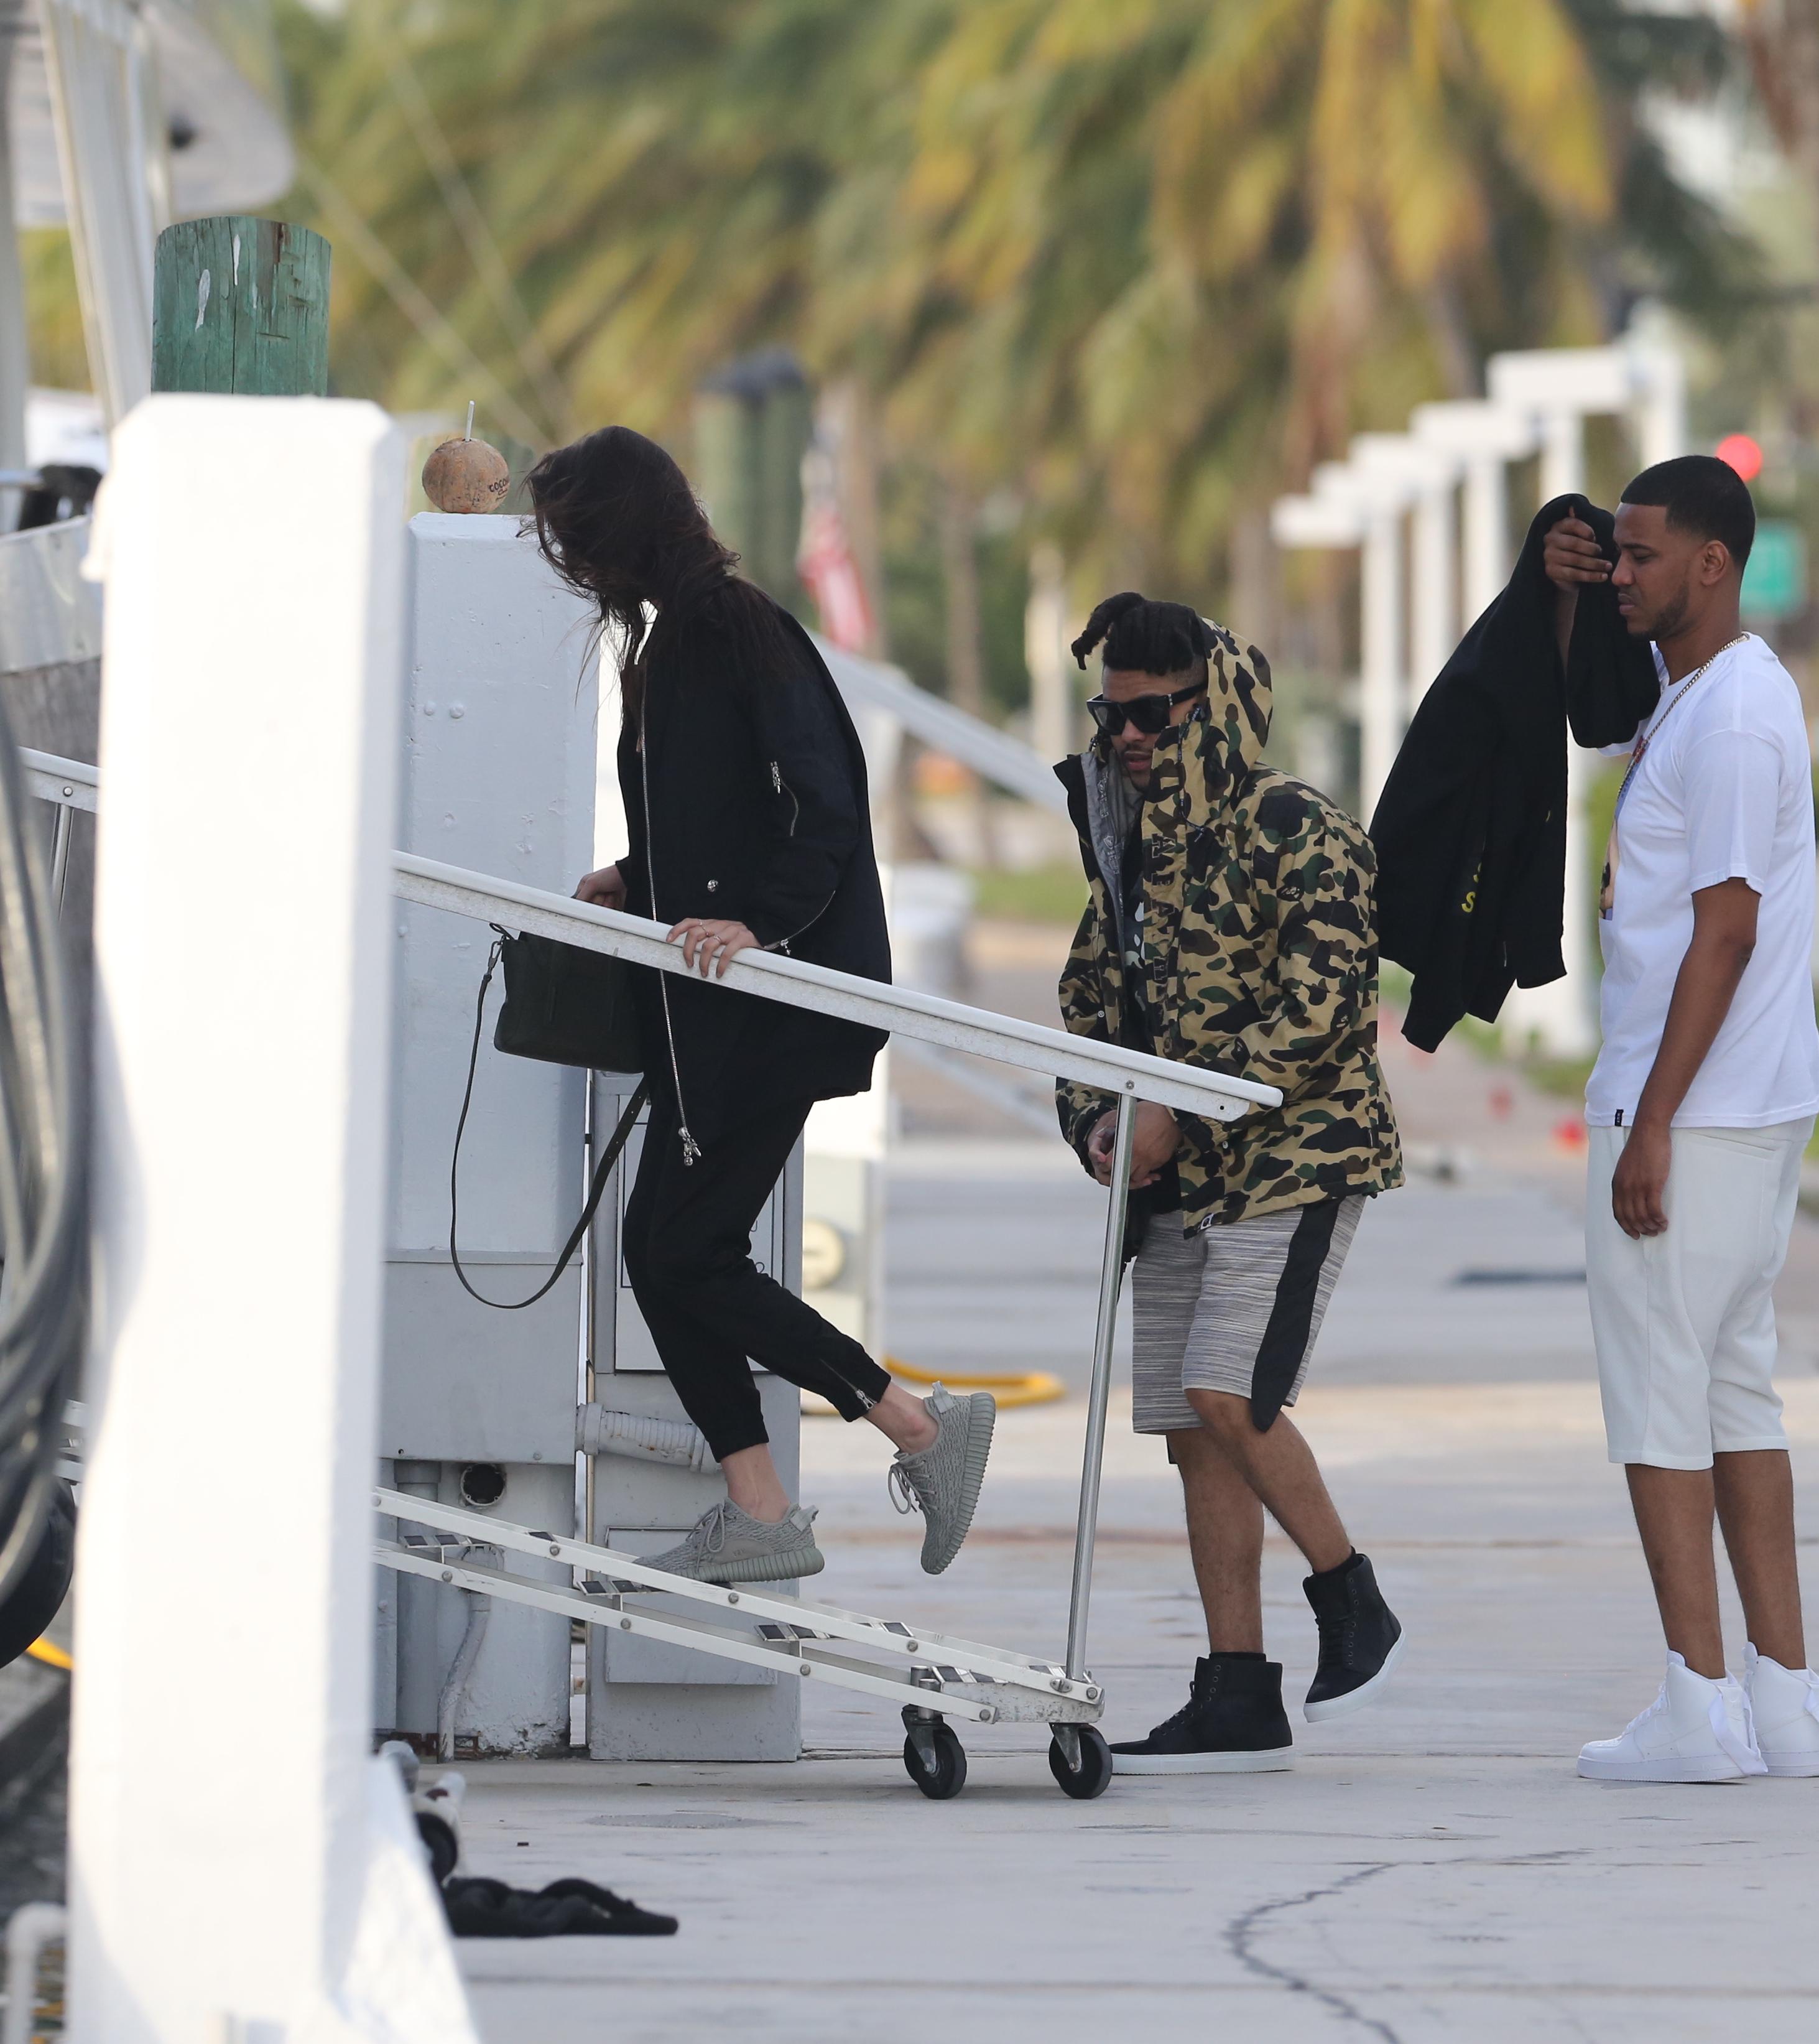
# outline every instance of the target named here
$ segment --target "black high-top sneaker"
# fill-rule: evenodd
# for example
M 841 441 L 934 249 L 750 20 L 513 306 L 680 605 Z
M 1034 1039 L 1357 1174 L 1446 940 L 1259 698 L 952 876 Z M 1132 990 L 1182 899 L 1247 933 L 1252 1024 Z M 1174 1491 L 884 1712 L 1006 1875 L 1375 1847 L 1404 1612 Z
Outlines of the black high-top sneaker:
M 1222 1653 L 1199 1659 L 1188 1703 L 1143 1739 L 1112 1745 L 1115 1774 L 1171 1774 L 1284 1770 L 1292 1766 L 1291 1731 L 1281 1699 L 1282 1667 L 1258 1654 Z
M 1317 1671 L 1304 1704 L 1304 1717 L 1311 1723 L 1339 1716 L 1374 1701 L 1393 1671 L 1402 1650 L 1402 1627 L 1383 1600 L 1368 1558 L 1356 1551 L 1345 1563 L 1305 1578 L 1303 1586 L 1318 1627 L 1319 1652 Z

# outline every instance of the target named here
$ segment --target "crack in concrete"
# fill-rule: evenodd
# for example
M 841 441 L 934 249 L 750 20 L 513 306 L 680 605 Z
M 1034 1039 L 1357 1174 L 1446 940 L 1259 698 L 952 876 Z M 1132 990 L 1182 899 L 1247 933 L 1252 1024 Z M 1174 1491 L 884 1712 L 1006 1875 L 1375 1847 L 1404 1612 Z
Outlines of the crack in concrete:
M 1233 1919 L 1225 1928 L 1225 1942 L 1241 1965 L 1255 1976 L 1293 1992 L 1305 1993 L 1330 2010 L 1342 2022 L 1357 2024 L 1389 2044 L 1402 2044 L 1397 2033 L 1379 2019 L 1368 2015 L 1345 1997 L 1291 1969 L 1272 1964 L 1252 1949 L 1252 1938 L 1266 1919 L 1284 1911 L 1341 1895 L 1351 1888 L 1406 1862 L 1387 1862 L 1366 1865 L 1328 1885 L 1259 1904 Z
M 1284 1911 L 1338 1896 L 1390 1870 L 1469 1865 L 1514 1868 L 1555 1866 L 1586 1856 L 1590 1848 L 1569 1846 L 1504 1856 L 1476 1855 L 1376 1862 L 1360 1868 L 1327 1885 L 1259 1904 L 1232 1920 L 1225 1928 L 1224 1940 L 1240 1964 L 1261 1981 L 1307 1995 L 1330 2010 L 1341 2021 L 1357 2025 L 1390 2044 L 1403 2044 L 1397 2033 L 1381 2019 L 1368 2015 L 1343 1995 L 1287 1968 L 1274 1965 L 1251 1948 L 1253 1936 L 1266 1919 Z

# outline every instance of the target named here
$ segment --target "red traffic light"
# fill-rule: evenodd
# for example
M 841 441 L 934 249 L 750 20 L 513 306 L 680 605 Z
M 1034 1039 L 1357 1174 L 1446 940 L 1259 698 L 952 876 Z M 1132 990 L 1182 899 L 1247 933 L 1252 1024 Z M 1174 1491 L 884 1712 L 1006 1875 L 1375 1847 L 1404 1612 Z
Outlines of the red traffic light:
M 1752 436 L 1740 432 L 1727 435 L 1719 442 L 1714 451 L 1717 458 L 1732 467 L 1746 483 L 1752 482 L 1760 474 L 1763 463 L 1763 453 L 1761 446 Z

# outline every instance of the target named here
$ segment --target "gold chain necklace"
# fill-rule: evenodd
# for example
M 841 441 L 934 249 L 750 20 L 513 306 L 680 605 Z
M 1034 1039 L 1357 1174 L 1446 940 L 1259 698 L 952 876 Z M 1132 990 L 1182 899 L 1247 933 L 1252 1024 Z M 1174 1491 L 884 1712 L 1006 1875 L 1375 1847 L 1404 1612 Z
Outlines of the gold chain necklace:
M 1676 692 L 1649 726 L 1638 735 L 1633 750 L 1630 762 L 1616 800 L 1615 813 L 1620 813 L 1626 795 L 1650 744 L 1675 709 L 1719 658 L 1752 636 L 1746 632 L 1739 633 L 1719 648 L 1680 683 Z

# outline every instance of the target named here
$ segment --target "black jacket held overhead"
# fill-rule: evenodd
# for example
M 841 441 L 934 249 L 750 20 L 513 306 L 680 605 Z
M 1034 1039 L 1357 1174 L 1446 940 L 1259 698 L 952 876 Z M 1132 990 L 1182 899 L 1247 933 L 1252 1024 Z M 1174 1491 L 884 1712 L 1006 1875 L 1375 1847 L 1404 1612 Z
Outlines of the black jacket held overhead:
M 1567 726 L 1582 747 L 1625 743 L 1659 699 L 1649 644 L 1629 636 L 1609 584 L 1581 586 L 1564 674 L 1556 643 L 1555 592 L 1542 567 L 1545 534 L 1560 519 L 1574 515 L 1590 524 L 1608 559 L 1616 561 L 1612 516 L 1571 495 L 1552 500 L 1533 519 L 1510 584 L 1475 623 L 1418 705 L 1371 824 L 1378 859 L 1377 903 L 1382 955 L 1409 969 L 1414 984 L 1403 1034 L 1419 1047 L 1433 1050 L 1464 1013 L 1494 1021 L 1512 986 L 1538 986 L 1564 975 L 1561 944 L 1566 851 Z
M 709 605 L 682 631 L 656 625 L 645 652 L 645 759 L 640 763 L 633 720 L 627 718 L 616 761 L 628 828 L 628 909 L 670 924 L 688 917 L 743 921 L 768 949 L 888 983 L 891 964 L 883 897 L 873 851 L 864 752 L 837 686 L 806 631 L 777 609 L 789 657 L 755 672 L 754 658 Z M 885 1032 L 681 975 L 664 975 L 667 1018 L 656 973 L 640 972 L 639 1009 L 647 1076 L 662 1093 L 680 1092 L 684 1120 L 697 1143 L 710 1150 L 745 1101 L 823 1099 L 868 1090 Z

